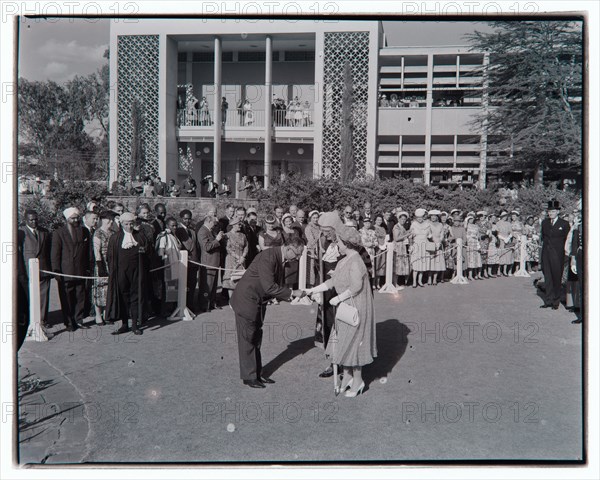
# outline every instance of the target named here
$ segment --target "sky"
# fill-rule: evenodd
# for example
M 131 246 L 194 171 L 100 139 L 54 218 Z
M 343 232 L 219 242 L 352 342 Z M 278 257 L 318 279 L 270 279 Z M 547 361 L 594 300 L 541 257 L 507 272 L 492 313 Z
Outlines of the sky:
M 76 75 L 87 75 L 96 71 L 105 61 L 103 54 L 109 43 L 110 19 L 75 19 L 71 18 L 51 19 L 34 19 L 22 18 L 19 31 L 19 76 L 32 81 L 52 80 L 61 83 L 70 80 Z M 490 30 L 486 24 L 479 22 L 454 22 L 384 21 L 384 28 L 389 46 L 407 46 L 458 45 L 466 43 L 463 36 L 476 30 Z

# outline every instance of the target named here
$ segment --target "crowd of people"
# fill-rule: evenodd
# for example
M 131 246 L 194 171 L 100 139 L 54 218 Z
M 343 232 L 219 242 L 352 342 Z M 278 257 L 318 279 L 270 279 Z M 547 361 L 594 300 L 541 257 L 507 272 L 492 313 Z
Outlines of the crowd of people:
M 235 196 L 227 177 L 223 177 L 220 184 L 214 181 L 212 175 L 207 175 L 202 179 L 200 188 L 191 173 L 181 185 L 172 179 L 167 183 L 163 182 L 160 176 L 155 175 L 142 177 L 138 174 L 130 181 L 125 182 L 119 181 L 113 182 L 110 190 L 112 195 L 138 196 L 148 198 L 159 197 L 195 197 L 202 196 L 210 198 L 227 198 Z M 251 194 L 263 189 L 262 183 L 256 175 L 251 178 L 244 175 L 237 186 L 238 198 L 245 199 Z M 206 187 L 203 193 L 201 187 Z
M 347 205 L 341 212 L 304 211 L 293 205 L 267 212 L 229 205 L 221 217 L 214 207 L 194 223 L 192 211 L 168 212 L 164 203 L 141 204 L 135 212 L 127 212 L 122 204 L 109 201 L 104 206 L 90 201 L 84 213 L 74 207 L 64 209 L 65 225 L 50 233 L 39 225 L 38 213 L 31 210 L 25 212 L 19 234 L 19 246 L 25 279 L 29 259 L 38 257 L 40 265 L 41 326 L 47 331 L 49 285 L 52 278 L 57 280 L 65 330 L 85 329 L 84 319 L 92 315 L 98 325 L 118 321 L 123 322 L 116 334 L 132 331 L 141 335 L 143 324 L 152 316 L 166 316 L 177 307 L 177 264 L 182 250 L 188 251 L 187 306 L 195 315 L 229 304 L 229 294 L 260 252 L 301 242 L 307 249 L 306 278 L 299 282 L 299 258 L 288 258 L 282 271 L 281 286 L 295 292 L 303 284 L 309 289 L 323 284 L 343 253 L 327 225 L 341 226 L 364 266 L 370 291 L 378 289 L 385 282 L 387 250 L 393 248 L 393 281 L 398 288 L 431 286 L 451 280 L 457 273 L 458 239 L 462 239 L 462 265 L 466 278 L 474 280 L 513 275 L 519 267 L 523 250 L 528 271 L 543 269 L 544 308 L 557 308 L 566 293 L 566 306 L 579 314 L 575 323 L 581 322 L 581 257 L 583 242 L 580 206 L 561 220 L 558 202 L 551 203 L 543 214 L 522 219 L 518 211 L 470 212 L 415 209 L 412 215 L 401 208 L 377 213 L 367 201 L 360 210 Z M 527 241 L 525 251 L 520 248 L 524 237 Z M 268 303 L 277 304 L 279 300 L 274 296 Z M 217 295 L 218 284 L 222 287 L 221 296 Z

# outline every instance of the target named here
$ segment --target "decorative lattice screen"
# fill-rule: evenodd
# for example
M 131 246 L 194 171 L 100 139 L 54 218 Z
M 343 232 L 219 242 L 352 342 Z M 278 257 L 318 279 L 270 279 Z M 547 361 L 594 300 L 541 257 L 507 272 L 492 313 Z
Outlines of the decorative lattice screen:
M 340 174 L 341 140 L 341 107 L 344 65 L 347 59 L 350 60 L 354 91 L 354 100 L 352 111 L 354 124 L 353 139 L 353 149 L 357 178 L 364 179 L 366 175 L 367 149 L 367 114 L 369 75 L 369 32 L 325 32 L 324 63 L 324 98 L 323 121 L 322 176 L 330 178 L 339 178 Z
M 132 36 L 119 36 L 117 46 L 117 107 L 118 123 L 117 127 L 118 165 L 118 179 L 126 180 L 130 178 L 132 131 L 131 104 L 135 99 L 139 101 L 143 115 L 142 142 L 142 153 L 141 176 L 158 175 L 159 107 L 159 35 L 134 35 Z

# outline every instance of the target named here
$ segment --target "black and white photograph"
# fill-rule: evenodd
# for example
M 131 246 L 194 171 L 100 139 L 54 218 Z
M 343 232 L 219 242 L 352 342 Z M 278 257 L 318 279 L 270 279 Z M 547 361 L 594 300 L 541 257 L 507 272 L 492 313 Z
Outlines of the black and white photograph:
M 196 2 L 181 7 L 128 2 L 78 4 L 70 11 L 61 3 L 4 3 L 3 31 L 8 24 L 13 71 L 3 72 L 3 108 L 2 359 L 2 432 L 5 478 L 77 477 L 112 478 L 111 468 L 130 478 L 150 478 L 166 467 L 173 477 L 202 476 L 204 468 L 227 468 L 218 474 L 272 479 L 318 468 L 325 478 L 350 478 L 363 468 L 366 475 L 477 476 L 476 467 L 521 469 L 515 475 L 538 478 L 597 478 L 597 399 L 598 319 L 592 312 L 596 287 L 597 203 L 597 7 L 586 1 L 551 9 L 555 2 L 499 2 L 467 12 L 456 2 L 383 2 L 371 12 L 345 2 L 282 3 Z

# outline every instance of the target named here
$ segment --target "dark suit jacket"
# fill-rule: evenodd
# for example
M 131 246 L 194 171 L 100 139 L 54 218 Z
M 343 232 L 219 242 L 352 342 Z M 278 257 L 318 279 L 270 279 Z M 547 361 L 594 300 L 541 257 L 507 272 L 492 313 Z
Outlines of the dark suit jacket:
M 230 304 L 236 313 L 246 318 L 254 319 L 264 303 L 273 298 L 281 300 L 289 300 L 292 290 L 282 286 L 284 279 L 284 268 L 281 247 L 273 247 L 259 253 L 238 283 L 231 298 Z
M 188 251 L 189 259 L 198 262 L 200 257 L 199 252 L 196 232 L 191 228 L 186 229 L 182 225 L 176 229 L 175 233 L 176 237 L 180 240 L 184 248 Z
M 201 264 L 217 267 L 220 266 L 220 262 L 221 246 L 220 242 L 216 240 L 214 233 L 203 224 L 198 231 L 198 242 L 201 252 Z
M 88 229 L 84 227 L 78 227 L 74 229 L 74 237 L 72 237 L 68 230 L 68 226 L 65 225 L 54 231 L 52 238 L 51 253 L 51 263 L 53 271 L 70 275 L 82 275 L 84 276 L 89 274 L 90 260 L 89 256 L 91 240 Z
M 165 222 L 160 220 L 156 217 L 151 224 L 153 226 L 154 230 L 154 238 L 156 239 L 161 232 L 164 231 L 165 227 Z
M 22 253 L 25 267 L 28 268 L 29 260 L 33 258 L 39 259 L 39 266 L 41 270 L 51 271 L 51 234 L 45 229 L 38 226 L 38 239 L 36 240 L 35 236 L 27 226 L 22 226 L 18 232 L 18 238 Z
M 570 226 L 568 222 L 558 217 L 554 226 L 552 224 L 550 219 L 546 219 L 542 221 L 541 230 L 542 252 L 542 259 L 546 256 L 551 255 L 558 260 L 564 259 L 565 242 L 569 232 Z

